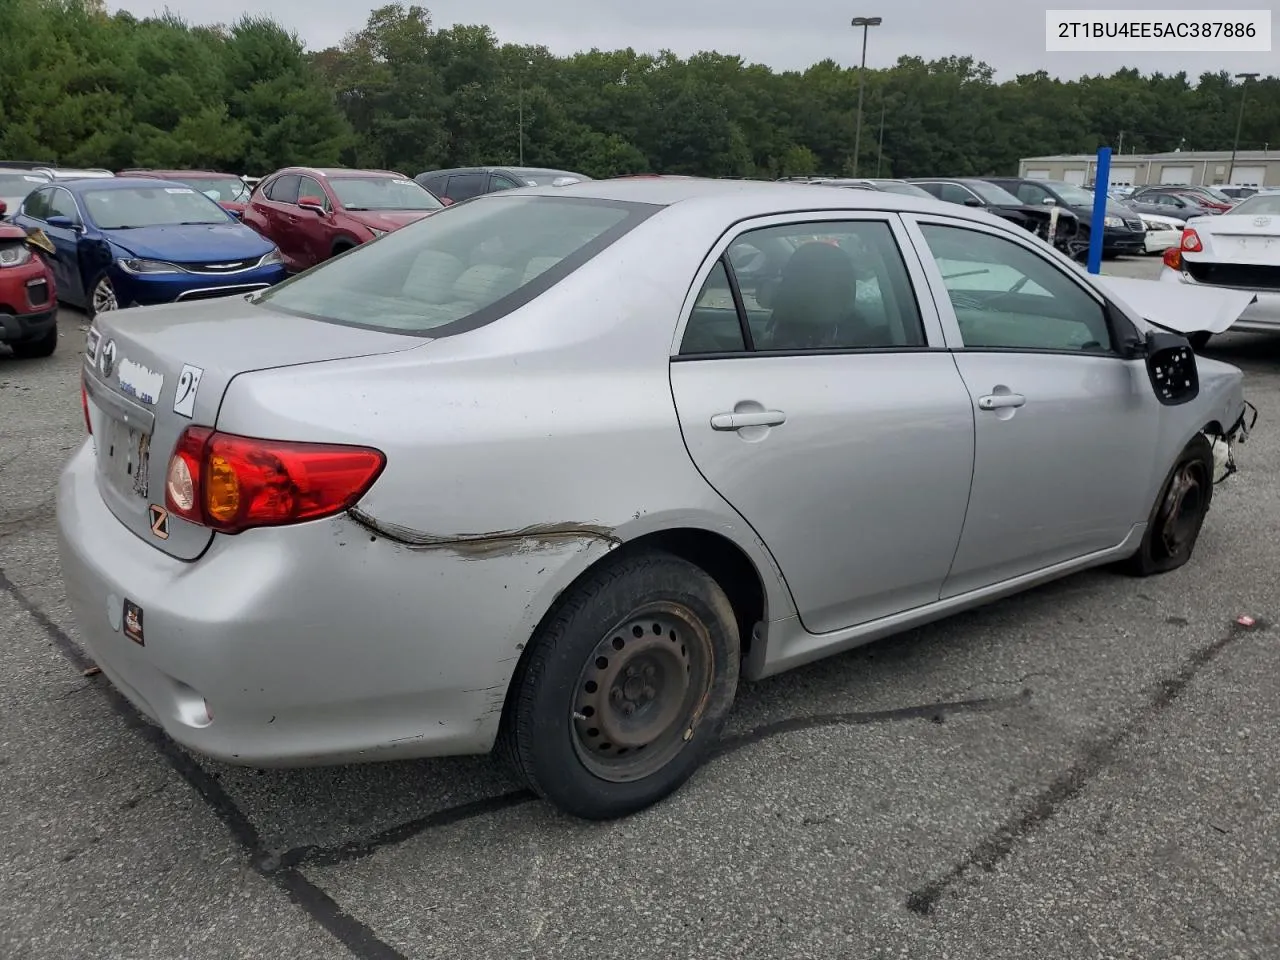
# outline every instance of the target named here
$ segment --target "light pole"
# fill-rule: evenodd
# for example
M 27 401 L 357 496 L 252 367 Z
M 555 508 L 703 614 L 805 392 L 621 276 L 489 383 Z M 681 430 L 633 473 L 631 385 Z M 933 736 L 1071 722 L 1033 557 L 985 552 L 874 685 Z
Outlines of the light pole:
M 858 164 L 860 149 L 860 139 L 865 88 L 865 70 L 868 33 L 870 27 L 882 25 L 882 17 L 854 17 L 851 21 L 851 26 L 855 28 L 861 27 L 863 31 L 862 50 L 859 80 L 859 89 L 852 176 L 856 177 L 858 173 Z
M 1235 79 L 1239 79 L 1243 81 L 1238 119 L 1227 176 L 1227 185 L 1231 184 L 1242 125 L 1248 83 L 1249 79 L 1255 79 L 1261 74 L 1255 73 L 1239 73 L 1234 75 Z

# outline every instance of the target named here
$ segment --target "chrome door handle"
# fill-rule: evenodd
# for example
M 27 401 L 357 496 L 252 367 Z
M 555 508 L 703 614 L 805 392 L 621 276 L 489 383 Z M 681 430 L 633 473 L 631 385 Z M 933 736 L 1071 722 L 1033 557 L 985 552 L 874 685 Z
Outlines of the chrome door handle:
M 1005 408 L 1014 408 L 1023 406 L 1026 402 L 1025 396 L 1018 394 L 994 394 L 980 397 L 977 404 L 981 410 L 993 410 Z
M 716 414 L 711 417 L 711 425 L 714 430 L 725 431 L 731 431 L 753 426 L 775 426 L 783 424 L 786 419 L 784 412 L 776 410 L 765 410 Z

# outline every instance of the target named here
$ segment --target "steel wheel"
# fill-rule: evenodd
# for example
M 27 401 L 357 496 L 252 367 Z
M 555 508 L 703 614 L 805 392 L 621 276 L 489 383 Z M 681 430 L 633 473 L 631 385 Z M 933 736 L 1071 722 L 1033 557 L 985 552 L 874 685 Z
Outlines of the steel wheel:
M 580 674 L 572 714 L 575 751 L 586 768 L 597 777 L 617 784 L 641 779 L 664 767 L 684 745 L 705 705 L 711 689 L 714 659 L 710 637 L 699 619 L 679 603 L 656 603 L 631 615 L 598 643 Z
M 114 310 L 119 308 L 115 290 L 109 278 L 105 274 L 99 277 L 92 290 L 91 297 L 91 307 L 94 315 L 102 312 Z
M 1205 471 L 1203 461 L 1189 460 L 1182 463 L 1175 472 L 1169 485 L 1157 518 L 1158 530 L 1157 544 L 1166 557 L 1178 556 L 1195 539 L 1202 521 L 1205 503 L 1205 493 L 1210 481 Z

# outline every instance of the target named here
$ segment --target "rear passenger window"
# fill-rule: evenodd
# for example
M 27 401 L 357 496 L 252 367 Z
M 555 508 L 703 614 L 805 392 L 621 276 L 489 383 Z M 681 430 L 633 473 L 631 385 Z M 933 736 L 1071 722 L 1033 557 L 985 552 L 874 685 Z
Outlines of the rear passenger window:
M 298 191 L 301 178 L 297 175 L 283 175 L 268 185 L 266 192 L 267 198 L 276 202 L 292 204 L 296 204 L 298 199 Z
M 447 196 L 456 203 L 479 195 L 484 192 L 486 175 L 482 173 L 470 173 L 452 176 L 449 180 L 447 190 Z
M 740 287 L 754 349 L 762 351 L 783 351 L 918 348 L 926 346 L 922 318 L 906 266 L 888 222 L 876 220 L 787 224 L 747 232 L 732 244 L 728 255 Z
M 734 302 L 727 271 L 721 258 L 715 265 L 704 283 L 693 309 L 679 351 L 681 355 L 736 353 L 746 351 L 740 319 Z

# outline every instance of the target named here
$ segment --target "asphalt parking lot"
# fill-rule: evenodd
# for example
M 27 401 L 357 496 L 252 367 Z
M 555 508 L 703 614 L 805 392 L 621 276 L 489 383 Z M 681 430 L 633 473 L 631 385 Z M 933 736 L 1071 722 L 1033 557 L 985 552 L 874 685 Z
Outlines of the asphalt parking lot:
M 1142 582 L 1099 570 L 740 690 L 723 751 L 670 801 L 625 821 L 593 825 L 567 820 L 521 792 L 486 758 L 287 771 L 234 768 L 192 758 L 140 719 L 100 676 L 89 678 L 59 578 L 53 509 L 56 472 L 84 435 L 77 381 L 85 318 L 66 311 L 58 354 L 41 362 L 0 357 L 0 864 L 0 957 L 18 960 L 269 958 L 823 958 L 1143 958 L 1274 958 L 1280 955 L 1280 642 L 1280 587 L 1280 340 L 1239 334 L 1216 340 L 1208 352 L 1245 368 L 1247 396 L 1261 412 L 1255 434 L 1237 454 L 1241 472 L 1220 487 L 1191 565 Z M 1108 272 L 1153 276 L 1158 259 L 1110 262 Z

